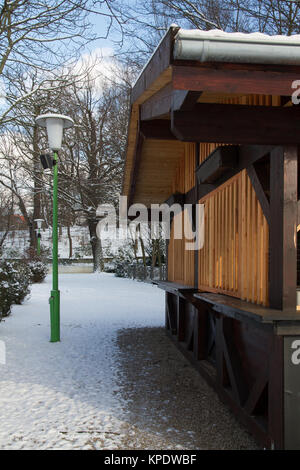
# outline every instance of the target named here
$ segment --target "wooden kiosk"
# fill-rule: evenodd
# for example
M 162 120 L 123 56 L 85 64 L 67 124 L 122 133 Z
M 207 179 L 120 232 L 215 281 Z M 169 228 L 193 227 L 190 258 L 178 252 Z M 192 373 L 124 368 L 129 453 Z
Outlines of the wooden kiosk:
M 171 238 L 168 245 L 168 281 L 157 283 L 166 294 L 166 329 L 173 341 L 231 408 L 241 422 L 252 432 L 263 447 L 271 449 L 300 449 L 300 312 L 297 308 L 297 234 L 299 202 L 298 165 L 300 137 L 300 107 L 292 103 L 291 98 L 300 77 L 300 37 L 270 37 L 262 35 L 231 34 L 214 31 L 185 31 L 175 26 L 170 28 L 136 82 L 133 88 L 123 192 L 128 198 L 128 203 L 159 204 L 204 204 L 205 234 L 203 249 L 187 251 L 183 240 Z

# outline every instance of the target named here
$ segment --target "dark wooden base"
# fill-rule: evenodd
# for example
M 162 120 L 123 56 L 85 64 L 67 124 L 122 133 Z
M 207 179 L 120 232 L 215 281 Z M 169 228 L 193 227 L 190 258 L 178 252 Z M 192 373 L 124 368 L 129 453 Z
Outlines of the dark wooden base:
M 283 422 L 283 406 L 284 400 L 283 393 L 283 337 L 276 334 L 272 324 L 257 322 L 246 317 L 244 322 L 241 317 L 228 316 L 215 311 L 212 304 L 195 298 L 192 289 L 169 289 L 166 293 L 166 329 L 172 340 L 212 387 L 216 390 L 221 400 L 229 406 L 239 420 L 254 436 L 263 448 L 272 449 L 284 449 Z

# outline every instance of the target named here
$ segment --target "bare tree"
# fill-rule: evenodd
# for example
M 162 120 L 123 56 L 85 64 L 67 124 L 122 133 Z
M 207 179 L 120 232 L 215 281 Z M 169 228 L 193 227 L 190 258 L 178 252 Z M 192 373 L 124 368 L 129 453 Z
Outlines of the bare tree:
M 235 8 L 239 7 L 240 16 L 245 18 L 245 23 L 248 24 L 247 32 L 258 31 L 270 34 L 290 35 L 300 32 L 300 1 L 282 0 L 258 0 L 254 1 L 236 0 L 232 0 L 231 3 Z
M 3 246 L 8 235 L 12 224 L 12 220 L 14 208 L 14 197 L 12 197 L 11 192 L 1 188 L 0 191 L 0 255 L 2 252 Z
M 68 150 L 62 154 L 60 166 L 60 180 L 62 189 L 61 196 L 68 205 L 70 209 L 85 216 L 89 230 L 94 263 L 94 270 L 103 270 L 103 257 L 101 241 L 97 236 L 96 231 L 98 220 L 96 214 L 99 204 L 108 202 L 116 204 L 120 190 L 125 152 L 129 104 L 129 91 L 126 83 L 105 84 L 100 94 L 93 82 L 89 81 L 84 88 L 78 88 L 74 86 L 68 101 L 69 105 L 68 113 L 73 116 L 76 123 L 73 134 L 73 138 L 67 140 L 66 145 Z
M 33 245 L 35 239 L 35 235 L 33 223 L 31 198 L 32 180 L 28 173 L 26 166 L 20 153 L 14 142 L 14 135 L 9 136 L 7 133 L 0 141 L 0 185 L 2 190 L 4 189 L 9 196 L 11 203 L 14 199 L 16 206 L 22 215 L 29 229 L 31 244 Z
M 28 225 L 31 249 L 36 246 L 36 234 L 34 224 L 34 220 L 42 217 L 42 195 L 44 191 L 43 175 L 39 157 L 41 150 L 47 146 L 45 137 L 36 124 L 34 119 L 41 113 L 51 109 L 51 103 L 57 99 L 62 92 L 62 88 L 74 82 L 75 77 L 63 74 L 54 81 L 48 80 L 47 87 L 37 89 L 37 84 L 39 80 L 39 72 L 33 68 L 24 81 L 22 73 L 15 78 L 13 92 L 7 96 L 7 102 L 13 106 L 9 117 L 11 125 L 5 127 L 0 146 L 1 163 L 0 180 L 0 185 L 7 188 L 9 180 L 11 194 L 15 196 L 19 209 Z M 26 100 L 18 100 L 17 96 L 27 96 Z
M 122 0 L 119 4 L 119 11 L 124 21 L 125 27 L 124 33 L 127 38 L 126 48 L 123 52 L 126 61 L 130 60 L 139 68 L 154 50 L 160 39 L 165 33 L 171 24 L 177 23 L 181 27 L 189 29 L 196 28 L 204 30 L 219 29 L 229 32 L 261 32 L 269 34 L 276 34 L 289 35 L 300 32 L 300 1 L 296 0 L 141 0 L 137 2 L 126 1 Z
M 14 105 L 27 99 L 44 87 L 44 81 L 55 76 L 55 71 L 63 65 L 77 59 L 84 46 L 99 37 L 106 38 L 114 25 L 118 25 L 122 34 L 121 20 L 113 8 L 113 3 L 109 0 L 46 0 L 5 0 L 0 10 L 0 75 L 2 94 L 2 99 L 8 94 L 15 96 L 13 92 L 15 79 L 22 75 L 25 82 L 27 72 L 34 69 L 39 71 L 39 79 L 36 83 L 36 87 L 29 92 L 16 97 L 15 102 L 11 101 L 7 106 L 3 105 L 0 114 L 0 125 L 7 122 Z M 102 35 L 98 35 L 93 29 L 90 19 L 92 14 L 104 16 L 107 20 L 107 25 Z

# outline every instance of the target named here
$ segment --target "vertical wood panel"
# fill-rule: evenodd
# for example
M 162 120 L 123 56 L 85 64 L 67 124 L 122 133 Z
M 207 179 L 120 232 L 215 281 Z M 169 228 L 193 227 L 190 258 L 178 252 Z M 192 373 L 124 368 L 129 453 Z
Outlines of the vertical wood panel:
M 204 247 L 199 253 L 199 288 L 214 292 L 226 293 L 254 303 L 268 305 L 268 239 L 269 229 L 246 170 L 244 170 L 223 185 L 199 201 L 205 206 L 205 236 Z
M 175 282 L 193 287 L 194 283 L 195 270 L 194 261 L 195 251 L 185 249 L 185 244 L 193 240 L 190 240 L 190 236 L 192 229 L 191 222 L 189 225 L 189 217 L 186 210 L 184 213 L 175 215 L 171 227 L 170 240 L 168 246 L 168 281 Z M 181 239 L 174 239 L 174 227 L 181 217 L 182 229 L 182 233 L 184 236 L 184 217 L 186 217 L 186 222 L 189 226 L 186 235 Z

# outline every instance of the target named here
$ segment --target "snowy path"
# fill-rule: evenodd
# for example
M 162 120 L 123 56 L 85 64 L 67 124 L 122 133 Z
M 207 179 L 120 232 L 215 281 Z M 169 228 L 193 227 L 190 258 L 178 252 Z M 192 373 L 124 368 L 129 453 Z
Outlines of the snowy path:
M 162 325 L 164 318 L 164 293 L 151 285 L 139 283 L 105 274 L 65 274 L 60 276 L 61 304 L 61 333 L 62 343 L 49 343 L 49 310 L 48 299 L 51 286 L 49 275 L 45 283 L 33 286 L 30 299 L 22 306 L 15 306 L 11 316 L 0 324 L 0 340 L 5 341 L 7 353 L 6 365 L 0 365 L 0 449 L 95 448 L 122 448 L 129 434 L 134 432 L 124 418 L 124 403 L 120 397 L 120 386 L 118 382 L 118 350 L 115 341 L 118 329 Z

